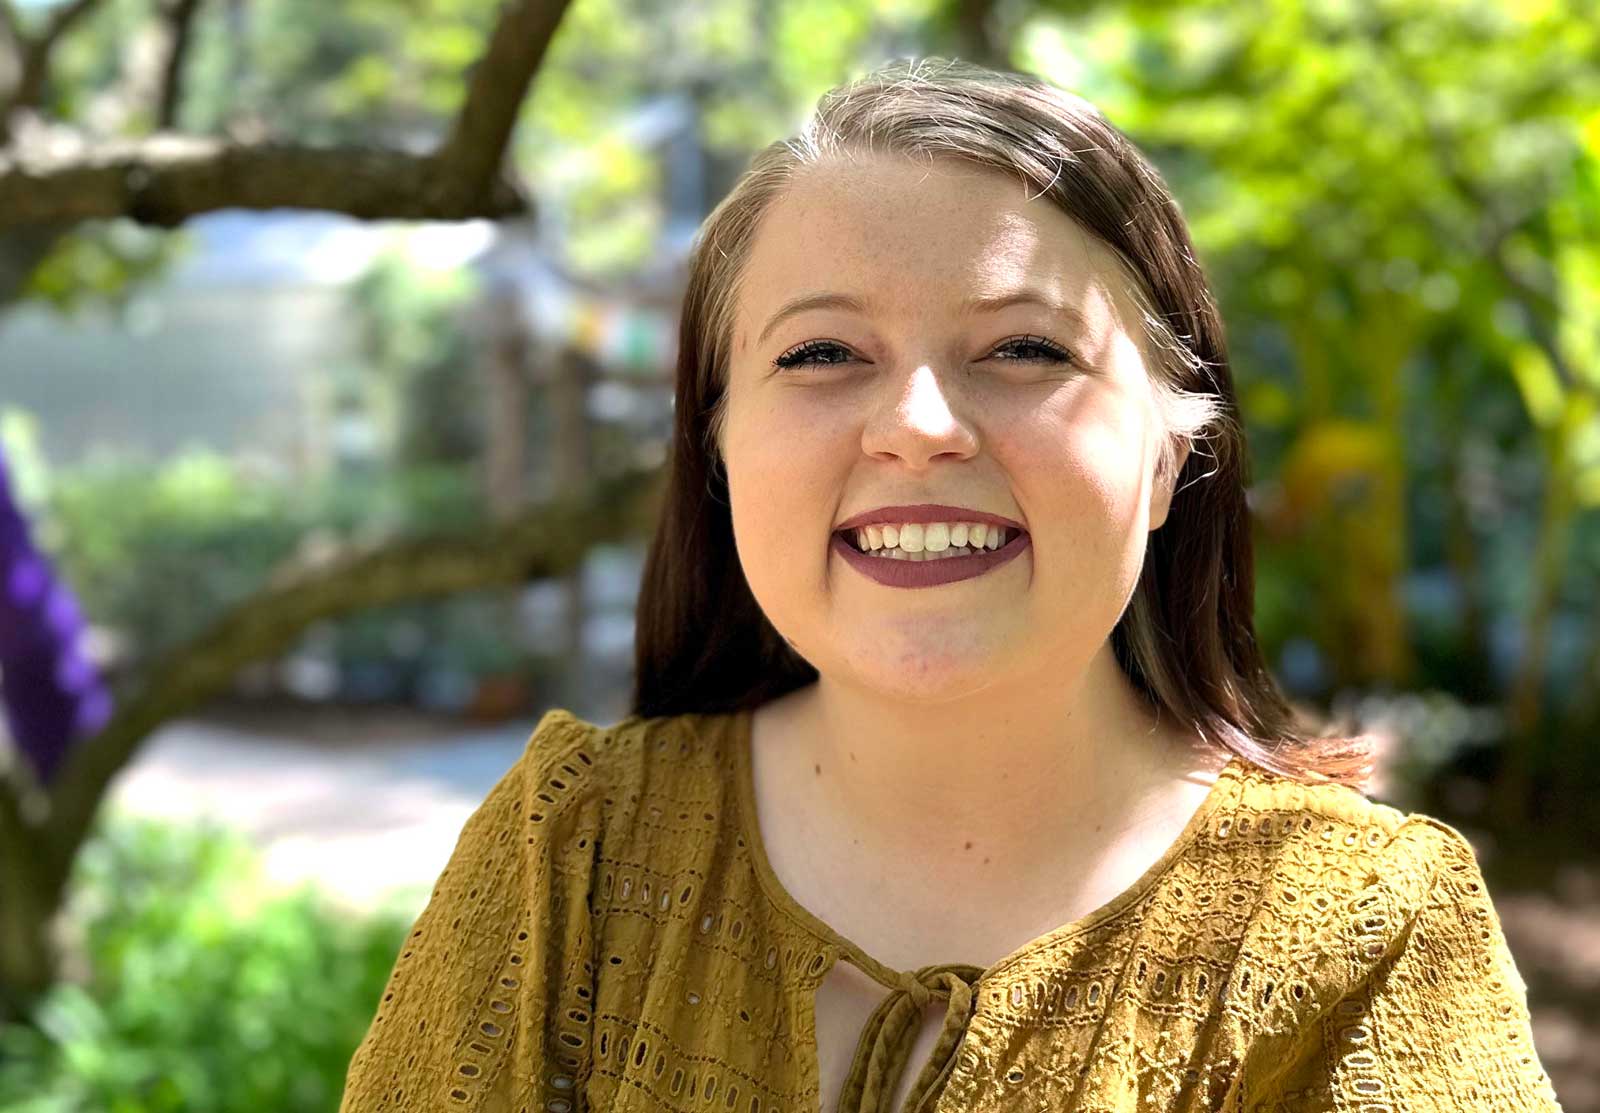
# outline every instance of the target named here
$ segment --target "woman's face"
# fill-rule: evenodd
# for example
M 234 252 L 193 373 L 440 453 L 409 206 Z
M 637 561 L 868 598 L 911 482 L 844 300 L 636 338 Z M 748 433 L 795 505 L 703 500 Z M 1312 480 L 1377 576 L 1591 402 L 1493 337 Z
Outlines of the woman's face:
M 1167 496 L 1152 484 L 1158 437 L 1149 378 L 1136 341 L 1137 315 L 1112 252 L 1054 206 L 1000 173 L 949 160 L 929 165 L 877 157 L 805 170 L 762 219 L 739 289 L 723 442 L 737 555 L 756 599 L 771 622 L 825 678 L 894 698 L 938 701 L 1081 669 L 1106 641 L 1131 596 L 1144 559 L 1147 534 L 1165 519 Z M 935 586 L 907 587 L 880 583 L 834 546 L 835 530 L 864 512 L 913 504 L 941 504 L 1011 520 L 1027 532 L 1013 558 L 972 577 Z M 795 299 L 827 294 L 858 301 L 781 313 Z M 975 514 L 906 514 L 909 524 L 975 521 Z M 985 309 L 968 303 L 1026 293 L 1040 298 Z M 898 569 L 939 568 L 907 560 Z

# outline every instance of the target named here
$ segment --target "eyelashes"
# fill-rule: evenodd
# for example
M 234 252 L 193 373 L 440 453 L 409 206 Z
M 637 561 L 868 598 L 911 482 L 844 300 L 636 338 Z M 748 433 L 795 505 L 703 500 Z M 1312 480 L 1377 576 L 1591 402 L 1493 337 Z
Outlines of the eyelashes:
M 777 357 L 772 363 L 775 368 L 782 370 L 811 366 L 830 366 L 848 362 L 850 357 L 847 349 L 838 342 L 826 340 L 809 340 Z M 1076 365 L 1078 361 L 1072 354 L 1051 340 L 1040 336 L 1029 335 L 1004 341 L 994 349 L 994 353 L 1023 350 L 1034 354 L 997 357 L 1006 362 L 1033 362 Z M 843 358 L 820 358 L 831 353 L 837 353 Z

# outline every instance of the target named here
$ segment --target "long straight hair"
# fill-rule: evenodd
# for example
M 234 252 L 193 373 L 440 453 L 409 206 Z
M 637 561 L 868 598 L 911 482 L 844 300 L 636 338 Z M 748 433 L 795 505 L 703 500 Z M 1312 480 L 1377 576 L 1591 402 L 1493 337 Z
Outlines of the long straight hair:
M 1255 635 L 1253 542 L 1246 496 L 1250 468 L 1220 317 L 1179 208 L 1156 169 L 1094 105 L 1038 78 L 941 58 L 902 59 L 825 93 L 799 134 L 762 149 L 700 228 L 692 249 L 680 323 L 673 428 L 662 509 L 645 564 L 637 610 L 633 714 L 644 717 L 751 709 L 817 679 L 817 670 L 790 647 L 759 608 L 737 560 L 721 449 L 737 286 L 759 222 L 799 170 L 858 154 L 958 160 L 1017 176 L 1032 194 L 1046 198 L 1114 251 L 1142 317 L 1141 340 L 1163 436 L 1156 479 L 1176 484 L 1168 518 L 1151 536 L 1137 587 L 1111 636 L 1115 658 L 1141 696 L 1215 747 L 1294 779 L 1365 785 L 1373 764 L 1369 739 L 1322 736 L 1291 707 L 1265 666 Z M 1177 477 L 1167 478 L 1183 443 L 1191 448 Z

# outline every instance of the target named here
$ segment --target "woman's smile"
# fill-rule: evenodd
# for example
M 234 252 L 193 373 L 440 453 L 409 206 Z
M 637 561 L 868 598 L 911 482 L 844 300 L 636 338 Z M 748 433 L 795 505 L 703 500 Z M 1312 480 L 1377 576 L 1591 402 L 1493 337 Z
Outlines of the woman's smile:
M 886 586 L 901 588 L 924 588 L 944 585 L 982 576 L 1003 567 L 1031 546 L 1029 536 L 1025 531 L 1003 531 L 1012 534 L 994 549 L 963 547 L 960 555 L 946 555 L 956 551 L 948 546 L 936 553 L 921 551 L 910 553 L 897 545 L 864 552 L 841 532 L 831 534 L 831 547 L 846 563 L 866 577 Z

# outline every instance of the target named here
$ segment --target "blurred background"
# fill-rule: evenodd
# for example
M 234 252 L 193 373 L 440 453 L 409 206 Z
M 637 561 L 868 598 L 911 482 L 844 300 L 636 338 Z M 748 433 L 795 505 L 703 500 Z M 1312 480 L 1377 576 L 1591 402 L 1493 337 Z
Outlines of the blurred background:
M 667 434 L 683 263 L 696 228 L 757 148 L 794 130 L 825 89 L 899 55 L 943 55 L 1033 72 L 1090 98 L 1155 160 L 1180 200 L 1223 310 L 1252 449 L 1259 632 L 1279 681 L 1307 710 L 1385 740 L 1376 798 L 1456 824 L 1477 847 L 1530 997 L 1537 1046 L 1568 1111 L 1600 1110 L 1600 745 L 1600 9 L 1585 0 L 1276 0 L 1251 3 L 1043 3 L 1030 0 L 569 0 L 0 0 L 0 905 L 0 1109 L 33 1111 L 331 1110 L 399 944 L 469 815 L 552 705 L 607 724 L 626 713 L 637 586 Z

